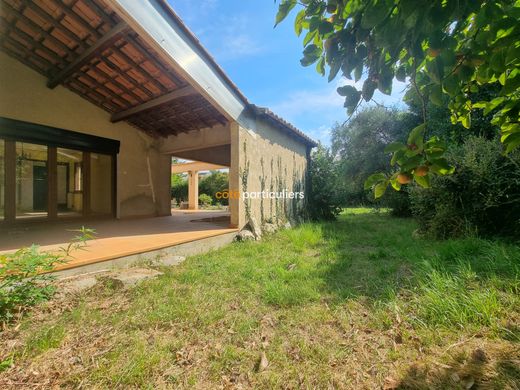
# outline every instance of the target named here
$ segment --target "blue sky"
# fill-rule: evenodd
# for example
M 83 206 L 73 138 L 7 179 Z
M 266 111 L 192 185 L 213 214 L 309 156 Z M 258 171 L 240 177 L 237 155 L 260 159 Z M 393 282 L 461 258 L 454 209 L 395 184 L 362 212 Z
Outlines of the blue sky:
M 315 139 L 328 145 L 330 139 L 329 132 L 334 123 L 346 121 L 347 116 L 343 104 L 343 99 L 335 92 L 338 86 L 353 82 L 339 77 L 330 83 L 316 72 L 313 66 L 305 68 L 300 65 L 299 60 L 303 49 L 301 39 L 295 35 L 293 27 L 294 13 L 278 26 L 273 28 L 277 5 L 273 0 L 168 0 L 173 8 L 213 56 L 219 64 L 252 103 L 267 107 L 302 130 Z M 392 96 L 385 96 L 377 91 L 373 98 L 380 103 L 389 106 L 398 104 L 403 94 L 404 84 L 395 81 Z M 356 86 L 361 87 L 362 81 Z

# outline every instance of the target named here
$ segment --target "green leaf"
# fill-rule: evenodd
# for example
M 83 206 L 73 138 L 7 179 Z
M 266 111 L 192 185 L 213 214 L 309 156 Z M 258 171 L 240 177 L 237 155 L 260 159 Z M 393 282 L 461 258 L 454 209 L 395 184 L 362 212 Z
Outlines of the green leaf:
M 459 85 L 457 80 L 455 76 L 453 75 L 452 75 L 443 80 L 443 83 L 442 83 L 444 91 L 450 95 L 450 96 L 454 96 L 458 93 L 459 89 Z
M 305 18 L 305 9 L 301 9 L 303 10 L 299 11 L 295 19 L 294 26 L 295 32 L 297 36 L 300 36 L 302 32 L 303 28 L 303 21 Z
M 374 188 L 374 195 L 375 199 L 377 199 L 383 196 L 386 191 L 388 185 L 388 181 L 384 181 L 377 184 Z
M 407 141 L 408 145 L 414 145 L 418 146 L 423 143 L 424 135 L 426 128 L 426 124 L 422 124 L 414 128 L 410 133 Z
M 370 29 L 376 26 L 383 21 L 389 12 L 389 8 L 384 0 L 375 1 L 371 1 L 369 6 L 365 10 L 362 14 L 361 21 L 361 26 L 365 29 Z
M 406 80 L 406 70 L 404 65 L 401 65 L 397 70 L 395 75 L 397 80 L 403 82 L 407 81 Z
M 406 149 L 406 145 L 401 142 L 392 142 L 385 147 L 384 152 L 387 153 L 391 153 L 396 152 L 400 150 L 404 150 Z
M 443 106 L 442 93 L 442 89 L 440 85 L 434 85 L 431 90 L 429 97 L 432 103 L 433 103 L 438 106 Z
M 319 34 L 325 37 L 326 37 L 334 31 L 333 24 L 327 21 L 322 21 L 319 26 L 318 28 Z
M 431 160 L 432 166 L 431 164 L 430 169 L 431 171 L 440 175 L 446 175 L 451 174 L 455 171 L 455 167 L 451 166 L 445 158 L 439 158 L 437 159 L 433 159 Z
M 405 160 L 401 161 L 400 165 L 402 171 L 409 171 L 415 168 L 423 162 L 423 157 L 420 155 L 416 155 L 414 156 L 409 158 Z
M 303 45 L 305 46 L 309 45 L 307 44 L 312 41 L 317 35 L 317 31 L 315 30 L 313 31 L 309 31 L 305 36 L 303 41 Z
M 323 76 L 325 75 L 325 58 L 322 56 L 318 62 L 316 66 L 316 71 Z
M 376 88 L 377 84 L 371 80 L 369 79 L 368 79 L 364 81 L 362 88 L 362 96 L 366 102 L 370 101 L 372 98 Z
M 401 185 L 398 181 L 397 178 L 394 178 L 390 180 L 391 187 L 392 186 L 396 191 L 400 191 L 401 189 Z
M 304 66 L 308 66 L 312 64 L 318 60 L 321 57 L 322 53 L 322 49 L 317 46 L 313 44 L 311 44 L 305 48 L 303 52 L 304 56 L 300 61 L 303 67 Z
M 385 174 L 383 173 L 377 173 L 373 174 L 367 178 L 364 184 L 364 189 L 367 190 L 372 188 L 375 184 L 386 180 L 387 178 Z
M 520 73 L 516 73 L 516 75 L 512 77 L 514 70 L 505 81 L 505 83 L 504 87 L 501 92 L 503 94 L 508 95 L 513 93 L 519 89 L 520 89 Z
M 389 74 L 381 74 L 379 78 L 377 84 L 377 86 L 378 90 L 387 95 L 391 95 L 392 89 L 392 87 L 393 75 Z
M 352 86 L 348 85 L 346 85 L 337 88 L 337 93 L 341 96 L 348 96 L 358 92 L 356 88 Z
M 505 153 L 508 154 L 520 145 L 520 133 L 514 133 L 507 137 L 507 138 L 504 143 L 506 146 Z
M 330 65 L 330 69 L 328 78 L 328 82 L 330 82 L 334 79 L 341 68 L 341 63 L 339 60 L 333 59 L 332 63 Z
M 418 176 L 414 175 L 414 178 L 417 184 L 424 188 L 429 188 L 430 186 L 430 179 L 429 175 L 422 176 Z
M 467 129 L 469 129 L 471 126 L 471 117 L 469 112 L 466 116 L 465 114 L 461 119 L 461 122 L 463 126 Z
M 361 79 L 362 74 L 363 70 L 363 65 L 361 64 L 357 66 L 356 66 L 354 70 L 354 81 L 357 82 Z
M 400 163 L 402 159 L 405 155 L 405 150 L 399 150 L 395 152 L 394 153 L 390 163 L 392 166 L 396 164 L 396 163 Z
M 276 15 L 275 22 L 275 27 L 286 18 L 290 11 L 296 6 L 297 2 L 296 0 L 282 0 L 282 1 L 279 6 L 278 11 Z

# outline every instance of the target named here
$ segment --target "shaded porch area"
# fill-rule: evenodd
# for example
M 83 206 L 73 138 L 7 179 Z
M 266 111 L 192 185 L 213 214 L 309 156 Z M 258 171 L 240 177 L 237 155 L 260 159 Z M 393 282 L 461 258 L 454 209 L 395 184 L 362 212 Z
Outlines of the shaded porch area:
M 94 240 L 89 241 L 85 250 L 79 250 L 72 253 L 73 257 L 68 263 L 58 266 L 57 270 L 67 269 L 154 251 L 211 237 L 235 232 L 237 229 L 229 228 L 229 213 L 218 211 L 191 211 L 173 210 L 171 216 L 122 220 L 102 220 L 85 222 L 77 221 L 35 224 L 29 226 L 5 229 L 0 234 L 0 253 L 13 251 L 19 248 L 37 244 L 41 246 L 42 250 L 53 250 L 64 246 L 78 233 L 73 231 L 84 225 L 95 230 L 97 234 Z

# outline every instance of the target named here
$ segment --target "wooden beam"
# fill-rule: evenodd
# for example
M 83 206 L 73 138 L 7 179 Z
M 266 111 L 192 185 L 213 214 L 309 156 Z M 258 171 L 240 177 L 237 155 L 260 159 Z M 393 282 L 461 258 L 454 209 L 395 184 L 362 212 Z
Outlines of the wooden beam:
M 59 71 L 56 75 L 48 80 L 47 86 L 52 89 L 64 81 L 68 77 L 79 69 L 95 56 L 101 53 L 104 49 L 108 47 L 120 38 L 129 28 L 125 23 L 122 22 L 118 24 L 95 43 L 87 49 L 63 69 Z
M 172 101 L 179 98 L 191 95 L 197 94 L 197 91 L 190 85 L 180 88 L 166 94 L 150 100 L 144 103 L 126 110 L 113 114 L 111 118 L 111 122 L 118 122 L 124 120 L 133 115 L 137 114 L 141 112 L 158 106 Z
M 209 163 L 194 161 L 195 162 L 183 163 L 178 163 L 172 164 L 171 169 L 171 173 L 184 173 L 190 171 L 209 171 L 214 170 L 225 169 L 229 168 L 228 166 L 220 165 Z

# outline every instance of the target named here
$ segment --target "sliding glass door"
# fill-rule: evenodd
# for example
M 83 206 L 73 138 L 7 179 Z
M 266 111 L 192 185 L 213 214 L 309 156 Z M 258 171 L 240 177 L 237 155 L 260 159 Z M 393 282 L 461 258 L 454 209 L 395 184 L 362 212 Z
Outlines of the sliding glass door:
M 119 152 L 120 142 L 112 139 L 6 118 L 0 117 L 0 223 L 6 224 L 30 221 L 84 217 L 115 216 L 116 182 L 116 157 Z
M 16 218 L 21 219 L 30 218 L 47 217 L 48 213 L 48 155 L 47 146 L 20 142 L 16 142 Z
M 83 215 L 83 152 L 77 150 L 61 148 L 57 148 L 57 192 L 56 196 L 57 206 L 57 212 L 58 216 L 79 216 Z

